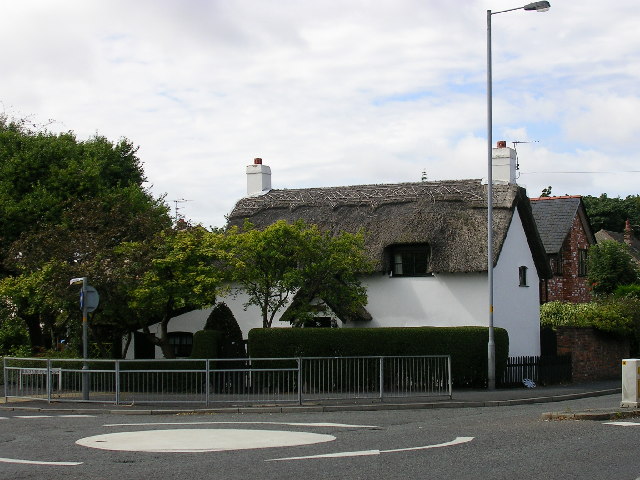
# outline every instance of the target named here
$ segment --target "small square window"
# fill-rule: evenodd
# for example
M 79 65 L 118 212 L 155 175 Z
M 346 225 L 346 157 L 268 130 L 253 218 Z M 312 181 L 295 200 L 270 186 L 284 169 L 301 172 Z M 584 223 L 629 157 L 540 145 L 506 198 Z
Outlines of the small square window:
M 428 244 L 413 244 L 409 245 L 395 245 L 388 248 L 388 257 L 390 261 L 390 266 L 391 276 L 424 276 L 429 275 L 428 271 L 428 267 L 430 250 Z

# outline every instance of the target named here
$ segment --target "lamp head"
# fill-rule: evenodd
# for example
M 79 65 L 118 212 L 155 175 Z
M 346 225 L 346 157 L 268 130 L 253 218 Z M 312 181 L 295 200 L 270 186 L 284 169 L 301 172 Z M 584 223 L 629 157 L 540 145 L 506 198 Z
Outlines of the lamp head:
M 526 5 L 522 8 L 525 10 L 530 11 L 545 12 L 549 10 L 550 9 L 550 5 L 549 1 L 537 1 L 539 2 L 534 2 Z

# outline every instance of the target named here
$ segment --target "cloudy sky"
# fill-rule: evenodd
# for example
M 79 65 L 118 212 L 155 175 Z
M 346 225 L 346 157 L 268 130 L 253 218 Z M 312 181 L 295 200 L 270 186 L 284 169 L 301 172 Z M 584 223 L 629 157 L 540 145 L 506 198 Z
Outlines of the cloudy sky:
M 23 0 L 3 3 L 0 33 L 0 112 L 11 117 L 27 118 L 54 131 L 73 130 L 82 140 L 98 133 L 114 141 L 125 136 L 138 146 L 152 193 L 165 195 L 171 207 L 179 199 L 180 214 L 208 226 L 222 226 L 235 201 L 246 193 L 245 166 L 259 156 L 271 167 L 273 188 L 283 188 L 419 181 L 424 170 L 430 180 L 486 177 L 486 10 L 499 11 L 522 5 L 511 0 Z M 552 9 L 545 13 L 515 11 L 493 16 L 494 139 L 517 143 L 521 183 L 533 197 L 550 184 L 555 195 L 572 194 L 623 196 L 639 193 L 640 105 L 640 11 L 635 0 L 596 1 L 552 0 Z

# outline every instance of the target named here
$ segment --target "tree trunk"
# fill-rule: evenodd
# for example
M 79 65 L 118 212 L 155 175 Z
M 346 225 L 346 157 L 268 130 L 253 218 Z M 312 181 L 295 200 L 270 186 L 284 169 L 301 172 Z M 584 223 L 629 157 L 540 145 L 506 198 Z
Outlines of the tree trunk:
M 27 326 L 32 352 L 36 352 L 40 348 L 44 349 L 45 347 L 43 334 L 39 319 L 37 315 L 25 315 L 23 317 Z

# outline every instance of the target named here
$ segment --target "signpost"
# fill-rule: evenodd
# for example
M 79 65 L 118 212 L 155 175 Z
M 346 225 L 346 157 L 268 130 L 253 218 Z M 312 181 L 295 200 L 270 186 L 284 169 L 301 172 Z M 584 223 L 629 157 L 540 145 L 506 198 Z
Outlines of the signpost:
M 93 312 L 97 307 L 99 303 L 99 295 L 95 288 L 87 284 L 87 277 L 78 277 L 70 280 L 70 285 L 78 284 L 82 284 L 80 295 L 80 308 L 82 312 L 83 342 L 83 365 L 82 384 L 83 400 L 89 400 L 90 382 L 88 359 L 88 313 Z

